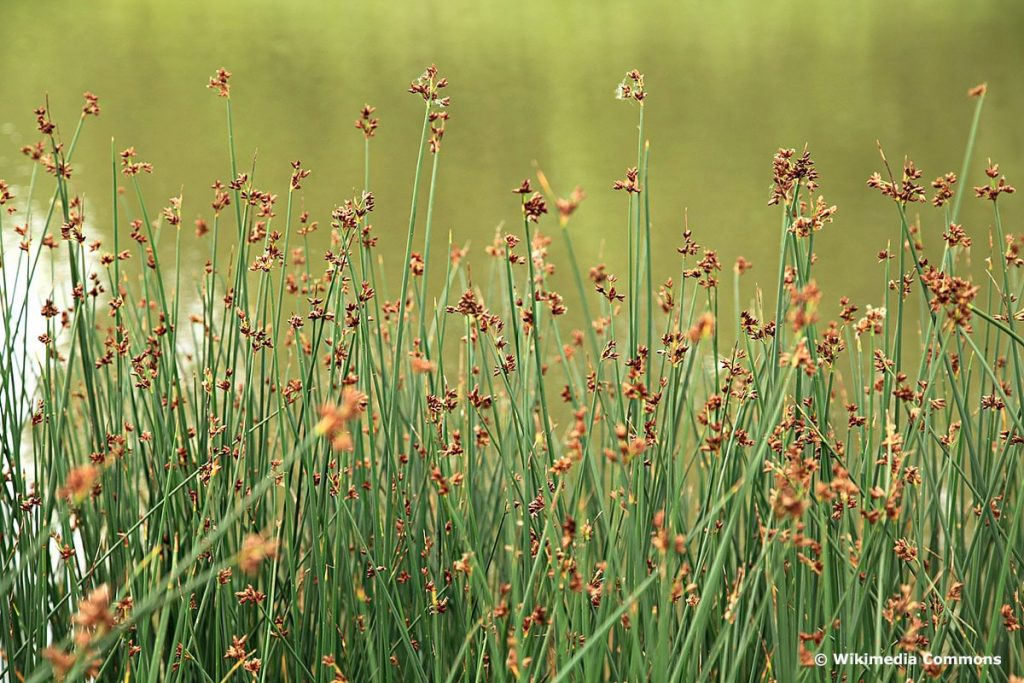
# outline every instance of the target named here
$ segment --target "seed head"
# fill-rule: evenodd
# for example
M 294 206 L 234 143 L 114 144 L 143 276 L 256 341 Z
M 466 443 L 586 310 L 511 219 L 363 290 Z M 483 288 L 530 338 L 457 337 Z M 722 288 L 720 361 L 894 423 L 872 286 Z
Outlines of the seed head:
M 635 166 L 626 169 L 626 180 L 616 180 L 613 184 L 613 190 L 624 190 L 630 194 L 634 193 L 639 194 L 641 190 L 638 180 L 638 170 Z
M 360 118 L 355 121 L 355 127 L 363 132 L 364 136 L 368 139 L 373 137 L 379 124 L 379 119 L 372 116 L 376 110 L 373 106 L 367 104 L 361 109 Z
M 98 103 L 98 96 L 88 91 L 83 94 L 85 101 L 82 111 L 82 116 L 99 116 L 100 112 L 100 107 Z
M 903 204 L 926 201 L 926 194 L 924 188 L 916 183 L 924 173 L 917 169 L 913 161 L 908 159 L 904 162 L 902 178 L 898 184 L 895 180 L 884 181 L 878 172 L 873 173 L 866 182 L 869 187 L 879 190 L 884 196 L 888 196 L 898 203 Z
M 894 545 L 894 553 L 902 560 L 909 563 L 917 559 L 918 549 L 912 542 L 904 538 L 899 538 Z
M 634 100 L 643 105 L 646 95 L 644 80 L 644 75 L 634 68 L 626 74 L 622 81 L 617 87 L 615 93 L 616 99 L 623 100 Z
M 523 205 L 523 211 L 527 220 L 535 223 L 539 221 L 540 216 L 548 212 L 546 203 L 543 197 L 540 193 L 536 192 L 531 195 L 529 199 L 524 200 Z
M 141 172 L 149 173 L 153 173 L 153 167 L 151 163 L 145 162 L 138 162 L 134 161 L 136 155 L 136 151 L 134 147 L 129 147 L 120 153 L 122 169 L 122 173 L 127 176 L 134 176 Z
M 780 148 L 773 158 L 773 186 L 769 200 L 768 205 L 788 204 L 794 196 L 794 191 L 801 183 L 805 183 L 808 191 L 812 192 L 818 187 L 816 182 L 818 175 L 808 150 L 806 148 L 799 157 L 795 157 L 795 150 Z
M 357 420 L 365 412 L 368 401 L 367 395 L 352 387 L 346 387 L 343 391 L 340 403 L 328 402 L 320 408 L 321 419 L 316 428 L 317 433 L 326 437 L 331 440 L 332 446 L 335 450 L 351 450 L 354 446 L 351 436 L 347 428 L 348 423 Z
M 209 80 L 208 89 L 216 90 L 219 97 L 230 98 L 230 89 L 229 80 L 233 74 L 224 68 L 220 68 L 216 72 Z
M 263 561 L 275 557 L 277 550 L 277 541 L 273 539 L 264 539 L 260 534 L 249 534 L 243 541 L 238 560 L 239 568 L 248 575 L 253 575 L 257 573 Z
M 63 498 L 69 499 L 77 503 L 82 501 L 88 496 L 100 474 L 100 470 L 92 464 L 87 464 L 74 468 L 69 472 L 64 485 L 59 491 L 59 495 Z
M 980 186 L 974 188 L 975 196 L 984 199 L 995 202 L 998 198 L 1000 194 L 1014 194 L 1015 188 L 1007 183 L 1005 176 L 999 176 L 999 164 L 993 164 L 989 159 L 989 165 L 986 169 L 985 173 L 990 180 L 989 184 Z
M 955 325 L 967 331 L 971 331 L 972 305 L 973 301 L 979 290 L 979 287 L 960 277 L 950 275 L 931 266 L 926 272 L 922 273 L 921 280 L 931 294 L 931 298 L 929 304 L 932 311 L 937 313 L 945 308 L 949 320 Z
M 90 593 L 79 604 L 78 612 L 74 615 L 73 620 L 77 626 L 90 632 L 102 632 L 112 628 L 117 624 L 109 609 L 111 597 L 110 587 L 106 584 L 102 584 Z
M 246 643 L 248 636 L 244 635 L 240 637 L 232 635 L 232 644 L 227 649 L 224 656 L 224 659 L 232 659 L 238 661 L 246 659 L 247 655 L 246 648 Z
M 38 132 L 48 136 L 53 134 L 56 128 L 56 127 L 49 118 L 49 114 L 46 104 L 36 109 L 34 112 L 36 116 Z
M 290 189 L 293 191 L 301 189 L 301 181 L 306 178 L 311 174 L 310 170 L 302 168 L 301 161 L 297 160 L 291 163 L 293 170 L 290 182 Z
M 950 172 L 938 177 L 932 183 L 932 187 L 936 189 L 936 193 L 931 201 L 934 207 L 941 207 L 954 197 L 953 186 L 957 181 L 957 177 L 955 173 Z
M 577 210 L 579 206 L 587 196 L 582 187 L 577 186 L 573 190 L 568 198 L 558 198 L 555 203 L 559 213 L 560 224 L 564 226 L 567 224 L 572 214 Z
M 478 317 L 485 313 L 486 309 L 477 297 L 475 292 L 471 289 L 467 289 L 460 298 L 457 306 L 447 306 L 447 313 L 458 313 L 468 317 Z
M 74 654 L 55 647 L 47 647 L 42 652 L 42 657 L 50 663 L 54 676 L 57 681 L 63 681 L 67 673 L 75 665 L 77 658 Z
M 447 107 L 450 103 L 450 98 L 440 96 L 439 92 L 448 85 L 447 79 L 438 76 L 438 68 L 434 65 L 430 65 L 424 71 L 418 78 L 411 82 L 408 92 L 415 94 L 419 94 L 429 106 Z
M 249 583 L 244 590 L 236 592 L 235 595 L 238 600 L 239 605 L 252 604 L 259 605 L 266 599 L 266 595 L 260 591 L 257 590 Z

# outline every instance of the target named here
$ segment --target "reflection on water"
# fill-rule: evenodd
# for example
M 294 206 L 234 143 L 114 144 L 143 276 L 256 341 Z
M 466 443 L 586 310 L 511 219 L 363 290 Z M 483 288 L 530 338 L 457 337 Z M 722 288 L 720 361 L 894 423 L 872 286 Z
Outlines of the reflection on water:
M 657 279 L 677 273 L 674 257 L 685 210 L 698 240 L 720 249 L 725 265 L 740 253 L 755 263 L 754 277 L 770 282 L 777 253 L 777 212 L 766 205 L 771 155 L 776 147 L 810 145 L 822 174 L 822 191 L 840 214 L 815 243 L 823 262 L 818 274 L 830 307 L 844 293 L 860 304 L 879 301 L 885 292 L 874 256 L 897 232 L 892 206 L 864 188 L 865 178 L 879 167 L 875 141 L 880 139 L 891 160 L 910 152 L 928 178 L 959 167 L 972 107 L 964 91 L 981 80 L 991 85 L 971 181 L 978 180 L 986 155 L 1000 162 L 1011 181 L 1024 175 L 1024 153 L 1018 121 L 1024 105 L 1019 79 L 1024 6 L 923 3 L 698 3 L 555 3 L 527 0 L 506 8 L 479 2 L 339 4 L 325 0 L 236 2 L 105 0 L 87 3 L 9 2 L 0 29 L 0 53 L 6 66 L 0 108 L 0 177 L 24 184 L 30 167 L 17 150 L 36 138 L 31 111 L 48 92 L 55 116 L 72 126 L 86 88 L 101 95 L 102 117 L 91 121 L 76 156 L 74 187 L 86 196 L 94 230 L 110 234 L 110 151 L 133 145 L 157 170 L 142 182 L 152 210 L 182 191 L 187 220 L 210 215 L 211 182 L 229 177 L 222 102 L 203 87 L 216 66 L 231 68 L 237 144 L 245 167 L 256 157 L 259 186 L 284 194 L 294 158 L 310 169 L 301 206 L 324 223 L 333 207 L 362 185 L 362 139 L 351 125 L 364 101 L 376 105 L 383 123 L 374 142 L 372 182 L 377 198 L 376 226 L 385 258 L 400 258 L 421 106 L 404 88 L 426 63 L 436 62 L 451 82 L 452 116 L 445 139 L 437 200 L 434 255 L 443 255 L 448 232 L 480 253 L 498 223 L 517 216 L 510 188 L 539 165 L 562 194 L 581 184 L 589 194 L 573 226 L 582 263 L 606 260 L 611 271 L 623 272 L 624 199 L 609 188 L 635 157 L 635 109 L 613 99 L 614 86 L 629 67 L 646 71 L 650 93 L 646 130 L 652 141 L 651 193 Z M 986 245 L 990 212 L 969 201 L 961 218 L 978 245 Z M 942 228 L 940 215 L 922 206 L 926 240 L 935 246 Z M 207 256 L 207 246 L 186 240 L 183 245 L 197 265 Z M 1007 219 L 1012 226 L 1017 210 L 1010 204 Z
M 33 240 L 29 251 L 22 249 L 23 239 L 15 230 L 15 226 L 28 226 L 28 234 L 38 236 L 43 232 L 48 206 L 34 201 L 22 212 L 5 214 L 0 223 L 6 228 L 0 236 L 2 242 L 3 266 L 0 270 L 0 312 L 0 333 L 4 342 L 0 347 L 0 370 L 3 374 L 0 384 L 11 397 L 17 397 L 14 406 L 28 407 L 38 385 L 38 375 L 44 355 L 44 347 L 38 338 L 48 333 L 48 320 L 39 313 L 48 300 L 66 309 L 72 303 L 66 283 L 70 282 L 70 273 L 63 250 L 38 250 L 38 237 Z M 30 188 L 17 185 L 10 187 L 16 201 L 29 196 Z

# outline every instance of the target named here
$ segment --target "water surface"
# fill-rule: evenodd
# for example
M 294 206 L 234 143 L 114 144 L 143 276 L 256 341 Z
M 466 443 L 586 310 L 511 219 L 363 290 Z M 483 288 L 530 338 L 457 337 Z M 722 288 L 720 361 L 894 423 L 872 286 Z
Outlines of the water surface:
M 623 272 L 624 197 L 609 187 L 636 158 L 636 109 L 613 99 L 614 85 L 634 65 L 647 73 L 656 277 L 677 273 L 674 256 L 686 211 L 698 241 L 718 248 L 726 265 L 740 253 L 755 263 L 754 275 L 766 284 L 774 280 L 779 212 L 766 206 L 772 153 L 778 146 L 810 147 L 822 174 L 822 191 L 840 209 L 836 222 L 818 237 L 819 277 L 828 303 L 847 293 L 859 303 L 878 303 L 884 291 L 875 254 L 897 235 L 894 208 L 863 184 L 878 166 L 877 139 L 897 165 L 908 152 L 930 178 L 959 166 L 974 104 L 964 95 L 968 87 L 987 80 L 990 89 L 969 182 L 979 182 L 986 155 L 999 162 L 1012 181 L 1024 182 L 1023 109 L 1024 5 L 1017 3 L 854 2 L 581 3 L 525 0 L 513 4 L 450 0 L 440 3 L 386 3 L 97 0 L 89 3 L 6 1 L 0 26 L 0 57 L 5 66 L 0 101 L 0 176 L 24 185 L 30 169 L 18 148 L 37 139 L 31 112 L 48 93 L 55 117 L 71 128 L 87 88 L 101 95 L 102 117 L 90 121 L 75 163 L 75 189 L 86 196 L 91 228 L 104 236 L 110 232 L 110 140 L 120 149 L 131 145 L 157 169 L 142 181 L 152 209 L 183 191 L 185 218 L 209 217 L 210 183 L 228 177 L 223 102 L 203 87 L 215 67 L 231 69 L 239 154 L 245 165 L 258 153 L 258 185 L 284 195 L 294 158 L 314 171 L 304 185 L 303 207 L 321 221 L 362 182 L 362 140 L 351 124 L 364 101 L 377 105 L 382 124 L 374 143 L 373 180 L 382 253 L 393 260 L 402 253 L 421 103 L 405 91 L 409 80 L 433 61 L 451 81 L 452 113 L 443 151 L 435 229 L 438 256 L 448 235 L 473 245 L 477 259 L 499 223 L 517 220 L 517 199 L 508 191 L 539 164 L 562 194 L 581 184 L 590 194 L 573 226 L 582 261 L 603 260 Z M 989 207 L 967 200 L 962 218 L 977 246 L 988 244 Z M 943 227 L 940 213 L 921 205 L 925 236 L 935 244 Z M 208 248 L 189 239 L 184 244 L 200 263 Z M 1013 197 L 1005 210 L 1012 230 L 1020 215 Z

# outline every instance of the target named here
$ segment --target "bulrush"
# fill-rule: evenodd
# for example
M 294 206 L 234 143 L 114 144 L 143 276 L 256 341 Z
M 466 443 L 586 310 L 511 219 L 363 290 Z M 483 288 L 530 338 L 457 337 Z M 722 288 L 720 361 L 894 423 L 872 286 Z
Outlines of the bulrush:
M 447 81 L 431 66 L 408 87 L 424 105 L 408 206 L 387 206 L 385 229 L 373 229 L 375 108 L 363 106 L 357 122 L 363 156 L 333 210 L 301 195 L 311 175 L 297 160 L 283 173 L 267 172 L 235 145 L 228 71 L 216 71 L 206 104 L 227 113 L 228 160 L 210 160 L 212 192 L 193 208 L 179 195 L 154 205 L 137 177 L 152 170 L 130 147 L 108 161 L 132 180 L 130 201 L 114 186 L 108 202 L 87 200 L 48 104 L 32 114 L 39 136 L 18 163 L 38 165 L 29 184 L 0 183 L 3 274 L 0 289 L 0 453 L 0 680 L 353 681 L 535 680 L 747 681 L 761 673 L 777 681 L 942 677 L 1009 680 L 1019 674 L 1024 535 L 1021 302 L 1024 238 L 1002 219 L 1013 189 L 991 161 L 975 193 L 990 218 L 958 213 L 972 161 L 926 185 L 914 163 L 873 175 L 869 185 L 892 201 L 890 234 L 841 254 L 823 229 L 857 231 L 818 191 L 818 170 L 807 149 L 779 148 L 764 176 L 772 206 L 742 225 L 753 241 L 778 238 L 776 263 L 729 260 L 681 217 L 659 215 L 653 181 L 684 197 L 688 189 L 654 171 L 643 127 L 648 86 L 639 70 L 628 72 L 616 95 L 636 104 L 636 151 L 623 178 L 596 191 L 604 202 L 623 199 L 629 213 L 604 256 L 595 236 L 577 253 L 578 230 L 538 231 L 549 209 L 563 227 L 576 218 L 584 191 L 559 196 L 541 173 L 514 186 L 492 243 L 480 248 L 450 235 L 437 259 L 438 170 L 448 117 Z M 857 646 L 887 657 L 952 651 L 1002 662 L 953 667 L 910 665 L 882 671 L 826 658 Z M 843 258 L 878 279 L 865 300 L 828 288 Z M 89 94 L 72 115 L 84 135 L 100 108 Z M 395 244 L 393 216 L 408 208 L 404 247 Z M 117 210 L 108 221 L 85 210 L 100 204 Z M 978 122 L 985 88 L 971 90 Z M 736 227 L 710 214 L 716 232 Z

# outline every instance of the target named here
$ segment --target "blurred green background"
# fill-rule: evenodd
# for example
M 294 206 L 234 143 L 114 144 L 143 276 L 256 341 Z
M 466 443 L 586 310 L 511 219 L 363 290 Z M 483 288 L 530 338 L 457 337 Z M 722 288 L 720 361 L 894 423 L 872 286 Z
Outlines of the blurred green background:
M 422 103 L 405 92 L 408 82 L 432 62 L 451 80 L 452 116 L 445 139 L 435 226 L 440 260 L 449 230 L 457 242 L 471 241 L 475 261 L 484 266 L 483 248 L 503 220 L 518 229 L 518 199 L 508 191 L 539 164 L 562 195 L 579 183 L 590 194 L 571 227 L 584 265 L 603 260 L 624 276 L 624 197 L 610 186 L 636 160 L 636 108 L 612 97 L 623 72 L 637 66 L 648 79 L 647 133 L 652 142 L 651 196 L 658 281 L 678 273 L 675 256 L 685 210 L 699 242 L 719 249 L 727 269 L 738 253 L 755 262 L 754 278 L 769 286 L 776 276 L 778 209 L 766 207 L 774 149 L 808 144 L 822 174 L 822 193 L 840 208 L 836 221 L 815 241 L 821 264 L 818 274 L 830 311 L 843 293 L 861 304 L 881 302 L 884 291 L 875 255 L 897 231 L 892 204 L 864 186 L 869 174 L 880 167 L 875 141 L 880 140 L 895 167 L 909 153 L 929 180 L 960 165 L 973 107 L 966 88 L 987 80 L 989 91 L 969 184 L 979 184 L 986 156 L 1000 163 L 1010 182 L 1024 183 L 1024 149 L 1020 121 L 1024 111 L 1024 3 L 1016 2 L 632 2 L 472 1 L 360 3 L 318 1 L 96 0 L 89 2 L 4 0 L 0 14 L 0 57 L 4 66 L 0 104 L 0 177 L 24 185 L 31 167 L 18 148 L 37 139 L 32 111 L 48 93 L 55 118 L 70 133 L 86 89 L 101 96 L 102 117 L 89 121 L 75 164 L 74 188 L 86 197 L 89 232 L 110 234 L 110 138 L 119 150 L 130 145 L 157 170 L 142 181 L 152 211 L 182 190 L 186 222 L 210 214 L 211 182 L 228 178 L 223 101 L 205 88 L 208 77 L 221 65 L 234 72 L 232 96 L 241 166 L 258 150 L 257 185 L 284 195 L 294 158 L 314 172 L 304 184 L 304 208 L 325 225 L 331 209 L 362 183 L 362 138 L 352 125 L 363 102 L 374 104 L 382 121 L 374 146 L 375 225 L 393 277 L 401 257 Z M 991 214 L 988 206 L 969 199 L 961 218 L 975 241 L 975 269 L 985 259 Z M 936 245 L 943 227 L 941 212 L 919 204 L 926 240 Z M 1016 230 L 1020 213 L 1013 197 L 1005 210 L 1008 230 Z M 189 233 L 185 243 L 199 264 L 207 252 Z M 570 294 L 568 274 L 561 274 L 561 288 Z

